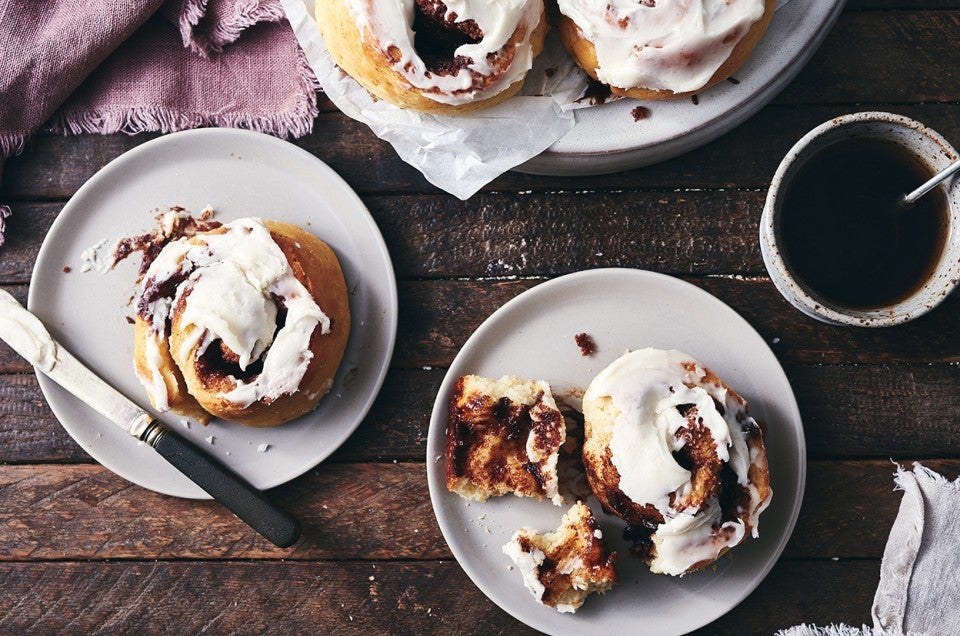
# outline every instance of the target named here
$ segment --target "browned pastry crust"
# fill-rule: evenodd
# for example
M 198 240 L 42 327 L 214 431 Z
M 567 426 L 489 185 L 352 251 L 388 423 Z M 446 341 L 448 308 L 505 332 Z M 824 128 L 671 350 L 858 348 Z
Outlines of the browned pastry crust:
M 499 380 L 469 375 L 457 379 L 449 404 L 449 418 L 446 431 L 446 480 L 448 489 L 466 498 L 483 501 L 492 496 L 500 496 L 508 493 L 539 498 L 548 497 L 558 503 L 556 464 L 560 447 L 565 439 L 565 422 L 545 383 L 505 376 Z
M 297 391 L 272 400 L 264 399 L 242 408 L 218 395 L 233 389 L 237 384 L 229 376 L 233 370 L 211 362 L 208 356 L 195 357 L 191 350 L 178 365 L 171 354 L 170 345 L 177 352 L 180 344 L 189 338 L 194 325 L 181 328 L 176 319 L 180 311 L 173 307 L 169 341 L 163 340 L 159 343 L 161 361 L 160 370 L 167 388 L 168 404 L 173 411 L 205 423 L 213 416 L 250 426 L 260 427 L 275 426 L 296 418 L 315 408 L 321 397 L 328 392 L 343 355 L 350 329 L 349 299 L 339 261 L 331 248 L 317 237 L 294 225 L 275 221 L 264 221 L 272 237 L 286 257 L 295 276 L 310 293 L 319 307 L 331 320 L 330 333 L 322 334 L 319 328 L 313 331 L 309 347 L 313 355 Z M 136 368 L 141 376 L 148 378 L 150 374 L 146 359 L 146 341 L 152 329 L 142 317 L 137 316 L 134 327 L 134 355 Z M 212 233 L 223 233 L 227 228 L 216 228 Z
M 453 105 L 442 103 L 425 96 L 420 89 L 414 88 L 404 76 L 393 69 L 391 55 L 399 55 L 395 50 L 384 50 L 371 31 L 361 34 L 345 0 L 316 0 L 315 15 L 323 41 L 337 65 L 374 96 L 400 107 L 434 114 L 455 115 L 495 106 L 517 93 L 523 84 L 521 79 L 497 94 L 484 99 L 477 99 L 461 105 Z M 505 69 L 512 61 L 517 44 L 529 39 L 533 47 L 533 56 L 540 54 L 549 26 L 543 11 L 539 23 L 532 33 L 528 33 L 522 24 L 505 45 L 501 64 Z M 429 22 L 438 23 L 436 16 L 445 13 L 437 9 L 440 3 L 435 0 L 421 0 L 423 7 L 417 9 Z M 441 73 L 444 65 L 455 72 L 456 60 L 440 60 L 437 71 Z M 444 25 L 460 34 L 469 34 L 470 28 L 462 25 Z
M 699 93 L 731 77 L 747 60 L 767 29 L 776 9 L 776 0 L 765 0 L 764 16 L 754 23 L 734 48 L 727 59 L 704 86 L 693 91 L 678 93 L 669 90 L 640 87 L 620 87 L 610 86 L 610 90 L 614 94 L 641 100 L 660 100 L 684 97 Z M 573 20 L 558 13 L 557 27 L 564 45 L 579 66 L 598 82 L 596 71 L 598 64 L 595 46 L 585 38 L 582 32 Z

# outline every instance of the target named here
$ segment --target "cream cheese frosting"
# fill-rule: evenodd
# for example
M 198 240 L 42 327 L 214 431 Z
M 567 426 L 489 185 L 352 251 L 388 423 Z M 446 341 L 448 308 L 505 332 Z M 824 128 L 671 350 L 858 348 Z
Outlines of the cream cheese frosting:
M 152 326 L 152 337 L 146 341 L 146 358 L 149 375 L 138 375 L 156 407 L 162 411 L 170 407 L 161 371 L 160 345 L 169 335 L 169 320 L 175 319 L 179 328 L 196 327 L 178 351 L 170 351 L 177 363 L 191 363 L 202 355 L 210 345 L 219 340 L 238 357 L 237 364 L 242 371 L 262 359 L 262 371 L 246 381 L 234 378 L 236 387 L 220 396 L 243 408 L 261 399 L 274 399 L 296 391 L 312 357 L 309 347 L 310 338 L 317 327 L 325 334 L 330 332 L 330 321 L 313 299 L 308 290 L 296 278 L 285 256 L 259 218 L 244 218 L 225 224 L 221 233 L 209 233 L 171 242 L 162 250 L 147 270 L 137 301 L 138 313 Z M 286 312 L 282 325 L 277 330 L 278 298 Z M 173 307 L 183 307 L 176 317 Z M 157 289 L 164 289 L 169 293 L 157 294 Z
M 608 446 L 612 463 L 620 476 L 619 488 L 634 504 L 654 506 L 664 519 L 652 536 L 657 552 L 651 564 L 651 571 L 679 575 L 698 563 L 715 559 L 723 548 L 735 546 L 743 539 L 748 526 L 756 537 L 757 517 L 766 505 L 748 478 L 752 458 L 743 427 L 757 425 L 746 413 L 744 405 L 723 386 L 703 381 L 706 373 L 703 367 L 687 354 L 648 348 L 628 353 L 613 362 L 594 379 L 584 396 L 585 405 L 609 396 L 617 414 L 613 421 Z M 691 405 L 696 406 L 699 424 L 708 431 L 715 444 L 716 456 L 733 470 L 739 484 L 749 492 L 750 500 L 746 518 L 722 523 L 722 511 L 716 496 L 698 507 L 675 509 L 674 504 L 690 492 L 692 473 L 678 463 L 673 454 L 685 445 L 687 438 L 679 432 L 690 424 L 680 411 Z
M 558 0 L 560 12 L 574 22 L 582 33 L 595 47 L 598 67 L 596 73 L 599 81 L 621 89 L 640 88 L 686 93 L 702 88 L 728 58 L 736 45 L 765 12 L 764 0 Z
M 392 62 L 392 68 L 429 99 L 450 105 L 459 105 L 496 95 L 523 78 L 533 63 L 533 50 L 528 37 L 518 44 L 506 69 L 498 68 L 497 62 L 514 32 L 523 27 L 529 36 L 539 23 L 543 8 L 543 0 L 445 0 L 445 20 L 457 23 L 473 21 L 484 34 L 479 42 L 462 44 L 454 52 L 454 56 L 468 59 L 466 66 L 451 74 L 442 74 L 429 70 L 415 48 L 413 26 L 416 0 L 395 0 L 387 2 L 370 0 L 348 0 L 348 7 L 364 40 L 372 36 L 378 47 Z
M 546 559 L 544 552 L 535 546 L 530 546 L 526 550 L 524 543 L 521 539 L 531 532 L 526 529 L 522 529 L 514 534 L 509 542 L 502 547 L 503 553 L 510 557 L 521 573 L 524 584 L 538 602 L 542 602 L 543 597 L 546 590 L 539 577 L 539 569 Z
M 43 371 L 51 371 L 56 363 L 57 346 L 47 330 L 38 318 L 27 310 L 10 294 L 4 290 L 0 290 L 0 337 L 20 355 L 34 366 Z

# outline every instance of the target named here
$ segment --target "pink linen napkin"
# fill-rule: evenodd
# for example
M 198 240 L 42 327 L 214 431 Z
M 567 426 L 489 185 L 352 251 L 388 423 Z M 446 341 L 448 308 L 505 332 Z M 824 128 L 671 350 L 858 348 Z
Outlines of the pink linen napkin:
M 0 157 L 21 152 L 28 137 L 45 124 L 63 133 L 166 132 L 201 126 L 243 127 L 280 136 L 300 136 L 309 132 L 317 112 L 316 81 L 276 0 L 115 0 L 111 2 L 78 3 L 68 0 L 0 0 Z

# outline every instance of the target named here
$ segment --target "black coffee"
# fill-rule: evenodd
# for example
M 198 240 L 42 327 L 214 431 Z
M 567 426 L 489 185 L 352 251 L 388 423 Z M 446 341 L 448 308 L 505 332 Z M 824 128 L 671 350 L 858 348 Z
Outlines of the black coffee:
M 900 146 L 880 139 L 855 138 L 839 142 L 821 151 L 802 166 L 784 192 L 779 242 L 787 266 L 808 292 L 830 303 L 852 308 L 867 309 L 892 305 L 912 295 L 930 277 L 944 247 L 948 226 L 948 203 L 942 188 L 936 188 L 907 210 L 898 209 L 897 200 L 933 176 L 933 171 Z

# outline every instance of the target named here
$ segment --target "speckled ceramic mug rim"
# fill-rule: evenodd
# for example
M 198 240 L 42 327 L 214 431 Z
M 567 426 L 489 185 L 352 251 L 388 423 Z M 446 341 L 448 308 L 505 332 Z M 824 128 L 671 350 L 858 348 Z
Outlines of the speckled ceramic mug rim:
M 931 276 L 910 296 L 895 304 L 874 309 L 856 309 L 844 307 L 826 301 L 800 283 L 787 265 L 780 251 L 778 231 L 783 194 L 799 168 L 816 153 L 840 140 L 856 137 L 882 138 L 906 148 L 921 161 L 937 172 L 958 159 L 957 151 L 938 133 L 914 120 L 894 113 L 871 111 L 840 116 L 821 124 L 802 137 L 788 152 L 780 164 L 771 182 L 760 224 L 761 252 L 770 277 L 781 294 L 794 306 L 815 319 L 832 324 L 871 327 L 891 326 L 903 323 L 925 314 L 945 299 L 960 281 L 960 178 L 948 183 L 948 228 L 944 247 Z

